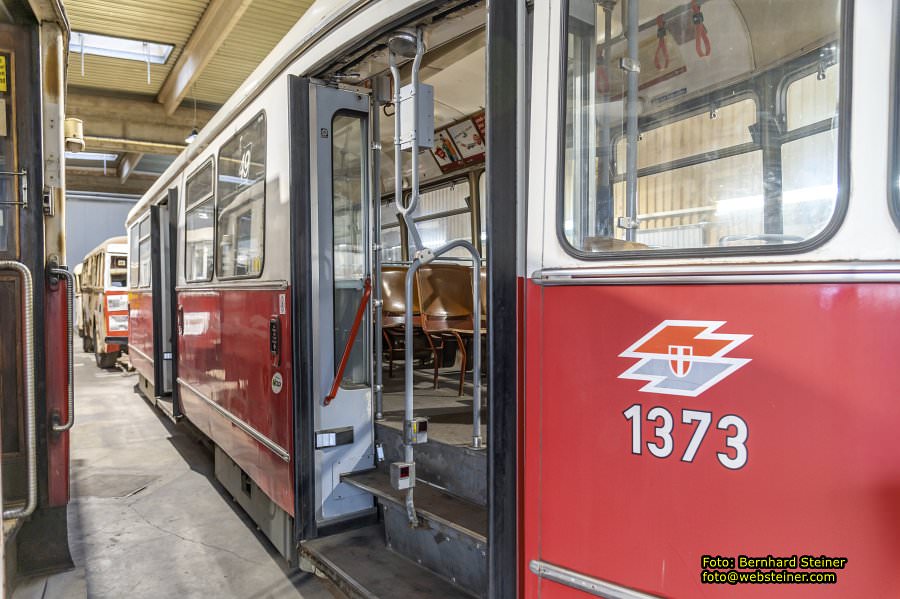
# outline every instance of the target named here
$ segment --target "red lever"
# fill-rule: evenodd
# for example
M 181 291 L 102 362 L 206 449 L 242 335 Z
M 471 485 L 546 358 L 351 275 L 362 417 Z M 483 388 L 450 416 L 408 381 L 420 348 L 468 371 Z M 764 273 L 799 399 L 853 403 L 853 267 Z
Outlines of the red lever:
M 711 51 L 711 46 L 706 27 L 704 24 L 704 17 L 697 0 L 691 0 L 691 8 L 693 12 L 692 19 L 695 26 L 695 48 L 699 57 L 706 57 L 710 55 Z
M 667 47 L 666 38 L 667 31 L 663 14 L 656 17 L 658 43 L 654 58 L 654 62 L 657 70 L 662 70 L 669 67 L 669 55 Z
M 371 294 L 371 280 L 367 277 L 364 284 L 364 292 L 346 343 L 341 360 L 332 385 L 330 393 L 326 397 L 324 401 L 324 405 L 329 405 L 336 396 L 338 392 L 349 357 L 365 313 L 365 310 Z

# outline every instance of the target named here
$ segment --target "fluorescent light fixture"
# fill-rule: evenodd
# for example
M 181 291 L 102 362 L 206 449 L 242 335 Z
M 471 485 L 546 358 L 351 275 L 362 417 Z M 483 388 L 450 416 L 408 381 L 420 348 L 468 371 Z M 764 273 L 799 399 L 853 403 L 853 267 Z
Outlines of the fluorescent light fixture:
M 66 151 L 65 156 L 67 160 L 84 161 L 100 161 L 107 162 L 114 161 L 118 158 L 117 154 L 85 152 L 74 153 Z
M 135 40 L 103 35 L 80 32 L 71 32 L 69 52 L 145 62 L 153 64 L 165 64 L 175 46 L 172 45 L 140 40 Z

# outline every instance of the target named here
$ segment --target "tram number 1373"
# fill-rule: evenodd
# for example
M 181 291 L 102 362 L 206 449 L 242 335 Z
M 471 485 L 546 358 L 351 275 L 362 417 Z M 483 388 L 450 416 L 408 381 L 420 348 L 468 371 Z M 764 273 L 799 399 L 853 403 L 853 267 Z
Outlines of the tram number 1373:
M 748 457 L 747 442 L 749 431 L 746 422 L 738 416 L 731 414 L 718 418 L 717 428 L 726 432 L 725 444 L 729 450 L 716 452 L 719 462 L 726 468 L 733 470 L 741 469 L 747 462 Z M 646 420 L 655 423 L 654 440 L 646 442 L 647 450 L 656 458 L 668 458 L 674 451 L 673 429 L 675 425 L 672 413 L 665 408 L 657 406 L 646 411 Z M 713 416 L 711 412 L 683 409 L 681 413 L 681 423 L 689 426 L 696 423 L 693 433 L 681 457 L 682 462 L 693 462 L 696 455 L 708 432 Z M 641 455 L 644 444 L 642 440 L 642 422 L 643 406 L 635 403 L 623 412 L 625 419 L 631 422 L 632 441 L 631 454 Z

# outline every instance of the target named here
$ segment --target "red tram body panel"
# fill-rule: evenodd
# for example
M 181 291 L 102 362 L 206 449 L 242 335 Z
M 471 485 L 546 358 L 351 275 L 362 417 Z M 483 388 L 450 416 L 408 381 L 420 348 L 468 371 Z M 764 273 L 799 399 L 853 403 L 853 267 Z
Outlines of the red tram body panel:
M 154 369 L 153 358 L 154 354 L 153 335 L 153 292 L 134 289 L 129 292 L 129 358 L 131 363 L 138 372 L 149 380 L 154 380 Z
M 701 585 L 699 556 L 825 555 L 850 557 L 838 576 L 840 592 L 862 597 L 891 596 L 900 582 L 896 567 L 900 549 L 890 523 L 898 519 L 898 487 L 891 482 L 900 468 L 900 455 L 886 444 L 900 415 L 900 405 L 893 397 L 900 384 L 900 371 L 888 359 L 899 351 L 895 337 L 885 332 L 896 325 L 900 286 L 888 284 L 778 284 L 683 286 L 541 286 L 531 283 L 528 294 L 528 345 L 531 359 L 527 375 L 525 509 L 530 526 L 525 553 L 604 580 L 663 596 L 758 596 L 758 585 Z M 711 333 L 745 340 L 718 358 L 747 361 L 694 397 L 659 390 L 678 378 L 677 353 L 648 352 L 644 358 L 620 355 L 665 321 L 703 321 Z M 670 372 L 637 380 L 622 377 L 641 360 L 669 362 Z M 566 596 L 554 583 L 529 576 L 528 596 Z M 813 585 L 779 585 L 779 596 L 820 596 L 824 588 Z M 703 347 L 704 327 L 684 329 L 685 346 Z M 639 417 L 639 428 L 634 428 L 629 409 Z M 558 514 L 566 514 L 567 526 L 559 526 Z
M 292 357 L 290 343 L 283 343 L 280 356 L 271 355 L 269 344 L 270 321 L 278 321 L 282 337 L 289 339 L 291 334 L 290 319 L 279 311 L 290 291 L 236 290 L 226 291 L 185 291 L 178 294 L 179 304 L 182 308 L 178 345 L 180 390 L 183 409 L 188 418 L 219 445 L 283 510 L 290 514 L 294 512 L 293 476 L 290 460 L 292 449 L 291 369 Z M 218 409 L 226 411 L 283 451 L 280 457 L 270 447 L 223 415 Z M 204 396 L 216 403 L 213 407 Z

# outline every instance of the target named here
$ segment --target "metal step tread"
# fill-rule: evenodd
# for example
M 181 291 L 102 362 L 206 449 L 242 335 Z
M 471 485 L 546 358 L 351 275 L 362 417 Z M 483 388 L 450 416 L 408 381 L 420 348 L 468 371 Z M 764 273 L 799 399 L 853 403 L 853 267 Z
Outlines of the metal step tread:
M 437 521 L 479 541 L 486 542 L 488 517 L 486 508 L 448 493 L 419 480 L 415 488 L 414 499 L 416 510 L 422 517 Z M 397 491 L 391 486 L 388 472 L 378 469 L 343 475 L 342 480 L 347 483 L 370 493 L 386 501 L 405 506 L 406 491 Z
M 449 599 L 472 599 L 471 595 L 435 574 L 392 551 L 386 547 L 381 525 L 372 525 L 365 527 L 301 543 L 300 551 L 343 590 L 353 596 L 369 599 L 403 597 L 437 597 Z

